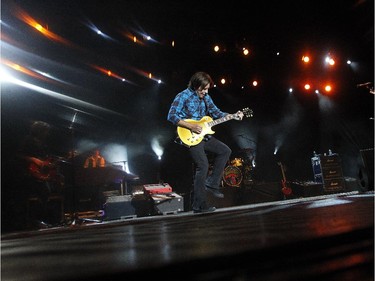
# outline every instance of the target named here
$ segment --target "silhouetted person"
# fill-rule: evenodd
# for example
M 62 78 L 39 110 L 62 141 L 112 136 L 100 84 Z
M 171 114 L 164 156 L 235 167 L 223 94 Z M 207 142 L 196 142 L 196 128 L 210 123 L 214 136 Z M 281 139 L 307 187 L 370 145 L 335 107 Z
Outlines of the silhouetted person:
M 41 228 L 41 226 L 46 226 L 49 224 L 56 223 L 52 217 L 51 219 L 51 214 L 47 207 L 48 197 L 52 194 L 58 194 L 62 195 L 64 184 L 64 177 L 59 173 L 57 164 L 54 157 L 50 153 L 49 138 L 51 127 L 48 123 L 40 121 L 35 121 L 31 126 L 29 134 L 26 137 L 19 151 L 23 174 L 23 180 L 28 198 L 32 197 L 39 198 L 40 202 L 40 212 L 33 212 L 35 222 L 31 222 L 33 223 L 37 222 Z

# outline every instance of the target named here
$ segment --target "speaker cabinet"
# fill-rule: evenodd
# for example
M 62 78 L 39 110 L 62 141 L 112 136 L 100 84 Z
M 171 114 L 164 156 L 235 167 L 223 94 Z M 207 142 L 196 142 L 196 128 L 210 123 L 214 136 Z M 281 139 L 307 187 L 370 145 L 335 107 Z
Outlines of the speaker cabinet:
M 342 169 L 340 156 L 335 153 L 334 154 L 324 155 L 317 155 L 311 158 L 312 167 L 314 176 L 314 180 L 315 182 L 323 184 L 324 192 L 329 193 L 340 192 L 345 190 L 345 182 Z
M 112 196 L 107 198 L 104 207 L 104 216 L 105 220 L 113 220 L 130 218 L 147 216 L 151 214 L 152 209 L 152 205 L 149 198 L 144 197 L 146 196 L 121 195 L 119 196 Z
M 366 190 L 374 190 L 374 150 L 375 149 L 371 148 L 370 149 L 366 149 L 360 150 L 362 162 L 362 166 L 360 170 L 359 178 L 361 182 L 361 186 Z

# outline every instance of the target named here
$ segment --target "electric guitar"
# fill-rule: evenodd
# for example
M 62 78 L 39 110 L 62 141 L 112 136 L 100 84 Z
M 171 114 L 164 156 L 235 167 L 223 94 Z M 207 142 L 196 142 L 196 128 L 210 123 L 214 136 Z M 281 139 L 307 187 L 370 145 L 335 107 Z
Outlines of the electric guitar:
M 193 132 L 189 129 L 178 126 L 177 129 L 177 133 L 180 139 L 185 145 L 190 146 L 188 147 L 198 145 L 204 138 L 208 134 L 212 134 L 216 133 L 210 128 L 215 125 L 234 119 L 238 119 L 239 117 L 237 113 L 233 114 L 229 114 L 221 118 L 214 120 L 209 116 L 204 116 L 199 120 L 185 119 L 186 122 L 196 124 L 202 127 L 202 131 L 198 134 Z M 253 112 L 250 108 L 246 108 L 241 111 L 244 115 L 244 117 L 253 117 Z
M 283 178 L 281 182 L 282 186 L 282 192 L 284 196 L 284 198 L 285 198 L 290 195 L 292 194 L 292 190 L 288 185 L 285 174 L 284 168 L 282 163 L 280 162 L 278 162 L 279 166 L 280 166 Z
M 64 179 L 62 175 L 58 172 L 58 168 L 56 164 L 56 163 L 53 162 L 52 158 L 50 158 L 46 160 L 42 160 L 34 157 L 30 157 L 29 160 L 28 170 L 29 174 L 37 180 L 39 181 L 48 182 L 54 182 L 60 185 L 64 185 Z

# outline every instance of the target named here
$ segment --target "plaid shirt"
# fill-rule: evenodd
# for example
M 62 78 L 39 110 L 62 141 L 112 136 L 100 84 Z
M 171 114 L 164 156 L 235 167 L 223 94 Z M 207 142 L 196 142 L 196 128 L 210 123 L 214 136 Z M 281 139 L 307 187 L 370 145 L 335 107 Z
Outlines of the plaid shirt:
M 177 95 L 171 105 L 168 115 L 167 120 L 171 122 L 175 125 L 182 119 L 188 119 L 199 120 L 206 115 L 210 115 L 214 120 L 223 117 L 229 113 L 223 112 L 217 108 L 212 99 L 208 94 L 205 95 L 204 100 L 199 98 L 198 94 L 190 88 L 188 88 L 178 94 Z

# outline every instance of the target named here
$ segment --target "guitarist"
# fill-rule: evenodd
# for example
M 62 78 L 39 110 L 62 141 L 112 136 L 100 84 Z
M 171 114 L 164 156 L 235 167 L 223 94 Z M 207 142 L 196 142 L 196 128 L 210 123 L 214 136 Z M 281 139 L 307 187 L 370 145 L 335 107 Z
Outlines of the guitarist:
M 196 145 L 189 147 L 189 151 L 195 165 L 194 186 L 192 208 L 194 213 L 212 212 L 217 209 L 212 206 L 208 206 L 206 200 L 206 191 L 210 192 L 215 196 L 222 199 L 224 195 L 220 190 L 220 184 L 225 166 L 231 154 L 231 150 L 228 146 L 211 135 L 207 135 L 204 140 Z M 221 118 L 229 114 L 220 110 L 214 103 L 208 91 L 214 84 L 209 74 L 202 72 L 196 72 L 190 79 L 187 88 L 176 95 L 170 107 L 167 119 L 176 126 L 182 127 L 190 130 L 194 133 L 199 134 L 202 132 L 202 127 L 198 124 L 190 123 L 184 120 L 188 119 L 199 120 L 205 116 L 210 116 L 214 119 Z M 212 169 L 212 173 L 208 176 L 209 162 L 206 152 L 214 153 L 214 161 Z M 242 120 L 243 114 L 240 110 L 237 115 L 236 119 Z
M 58 173 L 56 165 L 48 156 L 50 152 L 49 139 L 51 129 L 51 125 L 42 121 L 36 121 L 31 124 L 30 132 L 26 137 L 19 151 L 20 163 L 23 174 L 23 183 L 26 188 L 26 197 L 38 197 L 41 201 L 41 212 L 37 214 L 32 223 L 36 223 L 38 227 L 45 227 L 54 222 L 49 219 L 49 212 L 47 209 L 47 204 L 48 196 L 53 193 L 61 194 L 64 182 L 63 177 L 60 173 Z

